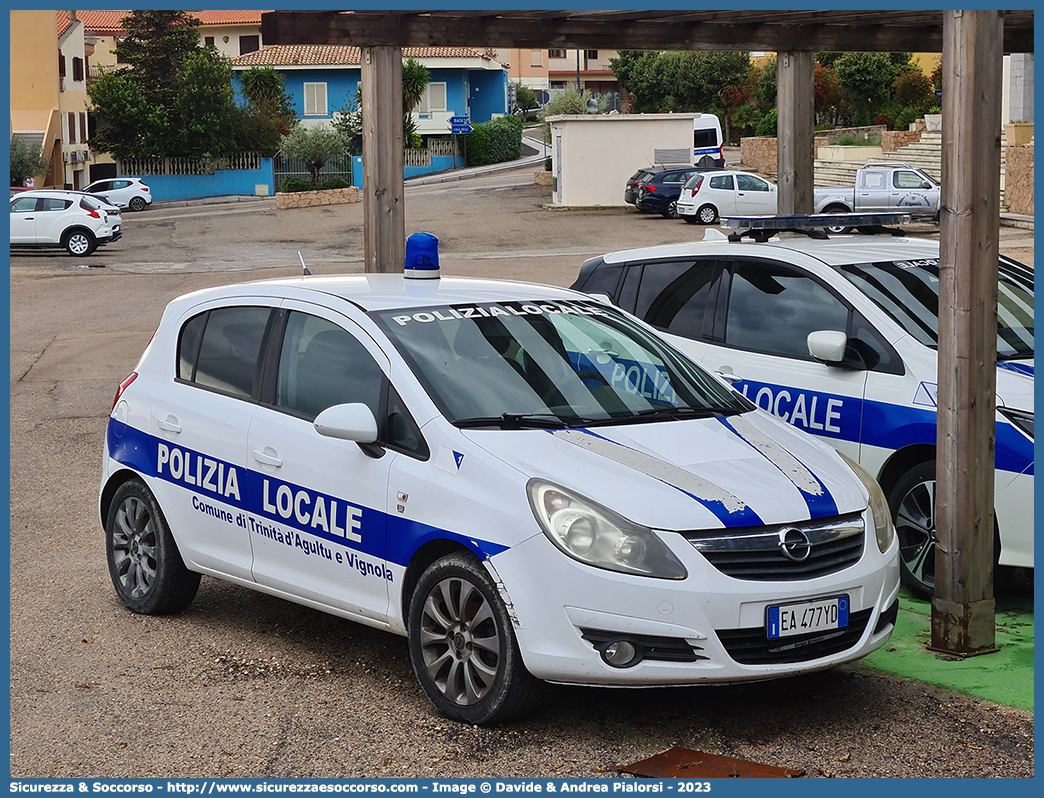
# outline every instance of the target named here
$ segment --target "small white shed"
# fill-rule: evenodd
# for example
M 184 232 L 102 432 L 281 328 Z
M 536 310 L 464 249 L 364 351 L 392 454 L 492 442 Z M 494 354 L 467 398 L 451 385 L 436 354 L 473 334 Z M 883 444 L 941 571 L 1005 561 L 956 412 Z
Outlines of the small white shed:
M 693 120 L 701 116 L 697 113 L 664 114 L 560 115 L 550 117 L 553 185 L 553 204 L 574 207 L 607 206 L 624 206 L 624 183 L 637 169 L 657 163 L 693 163 Z

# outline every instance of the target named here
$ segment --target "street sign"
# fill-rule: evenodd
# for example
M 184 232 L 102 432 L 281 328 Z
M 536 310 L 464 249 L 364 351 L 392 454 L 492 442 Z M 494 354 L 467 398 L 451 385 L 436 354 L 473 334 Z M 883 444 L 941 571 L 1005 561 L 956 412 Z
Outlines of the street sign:
M 451 127 L 451 133 L 455 135 L 462 134 L 468 134 L 472 131 L 472 127 L 468 124 L 464 124 L 460 125 L 453 124 Z
M 468 125 L 470 121 L 468 116 L 452 116 L 449 120 L 451 126 L 463 126 Z

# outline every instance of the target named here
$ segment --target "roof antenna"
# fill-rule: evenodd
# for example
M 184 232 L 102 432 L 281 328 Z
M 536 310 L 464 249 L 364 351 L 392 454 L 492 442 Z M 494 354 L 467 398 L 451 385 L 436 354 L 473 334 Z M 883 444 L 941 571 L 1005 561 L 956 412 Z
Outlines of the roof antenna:
M 303 271 L 303 276 L 311 276 L 311 273 L 306 265 L 302 255 L 300 251 L 298 251 L 299 258 L 300 258 Z

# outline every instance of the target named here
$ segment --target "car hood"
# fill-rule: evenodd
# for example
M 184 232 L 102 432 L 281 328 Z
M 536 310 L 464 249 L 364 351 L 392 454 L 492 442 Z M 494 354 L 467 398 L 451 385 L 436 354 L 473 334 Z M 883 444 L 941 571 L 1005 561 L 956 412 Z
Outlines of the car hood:
M 868 495 L 860 482 L 832 449 L 763 412 L 755 411 L 729 417 L 562 430 L 534 430 L 512 431 L 468 430 L 463 434 L 477 445 L 521 471 L 527 477 L 545 479 L 585 496 L 639 524 L 665 530 L 719 529 L 785 523 L 865 510 Z
M 997 406 L 1005 407 L 1032 412 L 1034 408 L 1034 359 L 997 361 Z

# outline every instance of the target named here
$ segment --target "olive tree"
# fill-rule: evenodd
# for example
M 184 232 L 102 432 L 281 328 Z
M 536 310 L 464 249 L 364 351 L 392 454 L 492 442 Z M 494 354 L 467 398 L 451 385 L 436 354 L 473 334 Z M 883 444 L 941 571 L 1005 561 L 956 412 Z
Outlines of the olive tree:
M 283 138 L 279 151 L 283 157 L 301 160 L 309 171 L 314 185 L 319 185 L 319 173 L 328 160 L 346 154 L 348 147 L 348 142 L 340 132 L 331 127 L 324 125 L 309 127 L 299 125 Z

